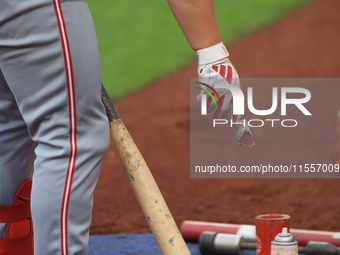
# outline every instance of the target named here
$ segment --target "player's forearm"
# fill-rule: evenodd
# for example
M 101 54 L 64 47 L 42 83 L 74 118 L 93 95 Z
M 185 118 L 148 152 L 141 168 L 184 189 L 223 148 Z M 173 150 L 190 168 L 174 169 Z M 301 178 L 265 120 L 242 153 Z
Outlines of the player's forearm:
M 222 39 L 218 27 L 214 11 L 214 7 L 213 0 L 168 0 L 169 5 L 188 42 L 193 50 L 196 50 L 208 47 L 216 44 L 222 41 Z

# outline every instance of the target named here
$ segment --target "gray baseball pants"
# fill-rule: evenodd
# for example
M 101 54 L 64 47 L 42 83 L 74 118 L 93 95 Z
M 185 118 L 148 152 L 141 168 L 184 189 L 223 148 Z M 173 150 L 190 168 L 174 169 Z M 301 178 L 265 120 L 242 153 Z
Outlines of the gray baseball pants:
M 101 78 L 98 48 L 93 24 L 86 0 L 0 0 L 0 205 L 10 205 L 15 193 L 24 180 L 32 177 L 33 183 L 31 198 L 31 207 L 34 229 L 34 243 L 35 255 L 87 255 L 89 233 L 93 204 L 93 192 L 97 182 L 103 155 L 109 146 L 109 126 L 101 100 Z M 0 224 L 0 237 L 5 235 L 4 224 Z

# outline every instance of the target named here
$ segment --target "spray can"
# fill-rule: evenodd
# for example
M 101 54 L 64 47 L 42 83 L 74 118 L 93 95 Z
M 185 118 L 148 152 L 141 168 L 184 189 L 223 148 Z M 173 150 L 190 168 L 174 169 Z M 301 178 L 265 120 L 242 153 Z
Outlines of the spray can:
M 271 243 L 271 255 L 298 255 L 298 242 L 294 240 L 294 238 L 288 231 L 286 227 L 284 227 L 281 233 L 279 233 Z

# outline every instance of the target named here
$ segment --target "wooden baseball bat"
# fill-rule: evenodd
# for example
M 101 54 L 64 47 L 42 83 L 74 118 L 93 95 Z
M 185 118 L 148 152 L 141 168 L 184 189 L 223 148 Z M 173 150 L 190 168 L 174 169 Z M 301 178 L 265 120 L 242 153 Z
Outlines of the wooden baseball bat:
M 174 220 L 162 195 L 144 159 L 129 133 L 107 93 L 103 85 L 102 87 L 102 99 L 110 124 L 111 135 L 113 139 L 116 148 L 119 154 L 121 161 L 136 197 L 145 217 L 154 236 L 163 255 L 189 255 L 191 254 Z

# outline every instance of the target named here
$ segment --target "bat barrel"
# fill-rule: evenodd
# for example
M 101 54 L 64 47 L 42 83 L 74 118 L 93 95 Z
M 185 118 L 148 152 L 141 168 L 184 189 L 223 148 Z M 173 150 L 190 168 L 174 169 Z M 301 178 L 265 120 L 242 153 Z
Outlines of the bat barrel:
M 148 167 L 137 146 L 134 142 L 107 93 L 103 85 L 102 87 L 102 101 L 105 107 L 110 124 L 111 135 L 123 166 L 138 202 L 161 251 L 165 255 L 190 255 L 190 252 L 174 220 L 162 195 Z
M 152 232 L 163 255 L 177 255 L 182 254 L 184 255 L 191 254 L 177 226 L 159 189 L 144 159 L 121 119 L 117 119 L 110 122 L 111 133 L 113 140 L 118 152 L 128 178 L 132 186 L 134 193 Z

